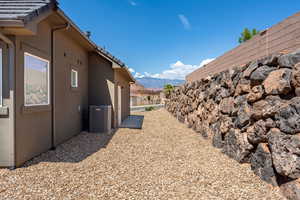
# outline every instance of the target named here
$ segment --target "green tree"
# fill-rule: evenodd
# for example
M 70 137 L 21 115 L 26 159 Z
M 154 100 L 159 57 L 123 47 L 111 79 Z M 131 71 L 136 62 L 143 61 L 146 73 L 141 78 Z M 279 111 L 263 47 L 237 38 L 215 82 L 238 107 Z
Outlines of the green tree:
M 240 37 L 239 38 L 239 43 L 242 43 L 248 40 L 249 40 L 255 35 L 259 33 L 259 31 L 255 29 L 252 29 L 251 31 L 247 28 L 245 28 L 243 32 L 242 32 Z
M 170 84 L 166 84 L 164 87 L 164 91 L 166 98 L 169 98 L 171 93 L 174 89 L 174 86 Z

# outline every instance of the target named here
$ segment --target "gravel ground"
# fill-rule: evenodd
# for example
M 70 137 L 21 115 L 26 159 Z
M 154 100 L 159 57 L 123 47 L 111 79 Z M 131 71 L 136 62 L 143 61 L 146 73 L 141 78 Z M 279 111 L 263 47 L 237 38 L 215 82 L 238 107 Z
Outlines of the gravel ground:
M 145 115 L 143 130 L 120 129 L 112 136 L 83 133 L 57 148 L 57 150 L 43 154 L 29 162 L 22 168 L 12 171 L 5 169 L 0 169 L 0 199 L 204 199 L 268 199 L 272 200 L 283 199 L 277 188 L 273 189 L 253 174 L 248 164 L 241 165 L 222 154 L 219 150 L 212 147 L 209 141 L 204 139 L 190 129 L 181 124 L 163 109 L 155 111 L 139 113 Z

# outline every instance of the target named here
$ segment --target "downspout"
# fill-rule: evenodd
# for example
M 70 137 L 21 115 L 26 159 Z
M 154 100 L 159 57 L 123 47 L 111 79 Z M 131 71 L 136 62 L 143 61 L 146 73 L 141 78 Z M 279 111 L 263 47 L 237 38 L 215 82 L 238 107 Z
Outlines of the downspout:
M 13 115 L 10 117 L 13 119 L 12 122 L 12 140 L 13 144 L 12 153 L 12 163 L 13 165 L 9 168 L 11 169 L 15 169 L 16 165 L 16 141 L 15 143 L 16 135 L 16 131 L 15 133 L 16 127 L 15 117 L 16 115 L 15 111 L 16 106 L 15 99 L 16 94 L 15 87 L 16 84 L 14 83 L 16 82 L 15 77 L 15 46 L 14 42 L 10 40 L 10 39 L 0 32 L 0 39 L 4 41 L 9 47 L 9 85 L 10 97 L 12 100 L 12 105 L 10 108 L 9 115 Z
M 68 23 L 65 24 L 57 27 L 56 27 L 51 30 L 51 105 L 52 109 L 51 116 L 51 120 L 52 126 L 51 124 L 52 129 L 51 140 L 51 150 L 55 150 L 56 149 L 55 144 L 55 105 L 55 88 L 54 86 L 55 76 L 54 61 L 55 63 L 54 57 L 55 53 L 54 40 L 54 33 L 59 30 L 67 30 L 70 28 L 70 24 Z

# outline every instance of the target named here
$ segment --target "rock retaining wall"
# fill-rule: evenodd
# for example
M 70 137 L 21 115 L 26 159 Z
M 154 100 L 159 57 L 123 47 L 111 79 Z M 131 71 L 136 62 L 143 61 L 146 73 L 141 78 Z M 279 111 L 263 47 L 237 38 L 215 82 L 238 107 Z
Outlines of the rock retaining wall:
M 254 172 L 265 181 L 275 186 L 281 186 L 283 192 L 290 199 L 300 199 L 300 50 L 293 53 L 284 55 L 275 55 L 259 60 L 251 62 L 245 66 L 222 72 L 198 81 L 190 82 L 173 91 L 170 98 L 166 103 L 166 109 L 171 113 L 180 121 L 186 124 L 204 137 L 211 139 L 213 146 L 222 149 L 222 152 L 241 163 L 251 163 L 251 167 Z

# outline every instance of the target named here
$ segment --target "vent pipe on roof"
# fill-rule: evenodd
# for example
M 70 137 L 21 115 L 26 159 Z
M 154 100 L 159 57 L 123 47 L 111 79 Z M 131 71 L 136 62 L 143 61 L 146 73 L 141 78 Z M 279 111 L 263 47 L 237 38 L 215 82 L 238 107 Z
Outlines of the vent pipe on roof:
M 86 31 L 86 35 L 89 39 L 91 36 L 91 31 Z

